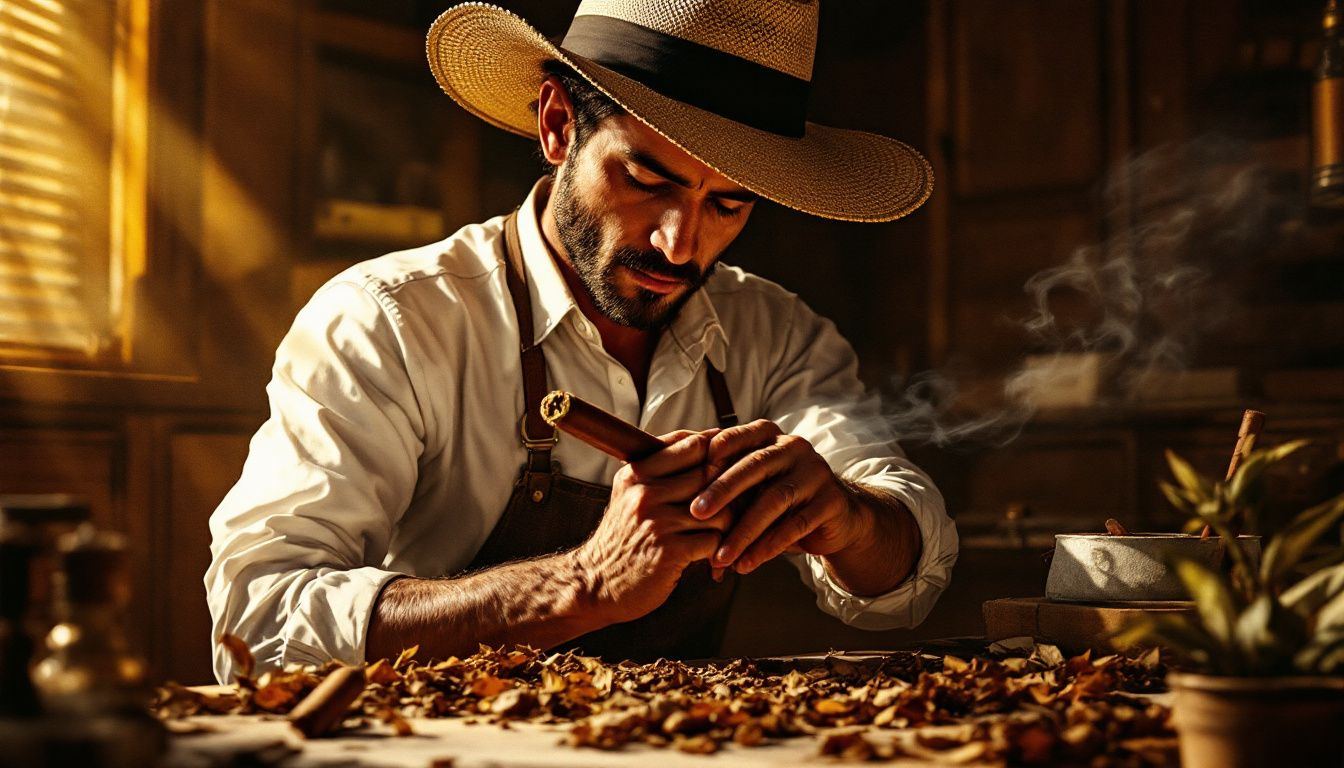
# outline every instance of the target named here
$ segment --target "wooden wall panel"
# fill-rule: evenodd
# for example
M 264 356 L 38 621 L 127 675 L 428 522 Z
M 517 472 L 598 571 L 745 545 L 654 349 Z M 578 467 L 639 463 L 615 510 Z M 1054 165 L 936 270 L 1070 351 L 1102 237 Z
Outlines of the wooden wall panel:
M 954 4 L 951 57 L 953 91 L 952 122 L 955 144 L 955 191 L 958 196 L 975 196 L 1029 188 L 1082 186 L 1092 183 L 1102 168 L 1104 150 L 1102 76 L 1101 4 L 1093 0 L 960 0 Z
M 1024 287 L 1029 278 L 1042 270 L 1066 263 L 1076 249 L 1096 242 L 1099 228 L 1095 214 L 1069 201 L 1052 201 L 1047 205 L 1022 201 L 1010 204 L 960 206 L 961 223 L 952 231 L 949 290 L 958 299 L 950 304 L 949 329 L 952 350 L 986 365 L 1007 365 L 1021 358 L 1029 343 L 1023 324 L 1032 308 Z
M 100 526 L 126 531 L 123 470 L 125 460 L 124 443 L 119 433 L 108 431 L 82 431 L 59 429 L 0 430 L 0 493 L 68 493 L 81 496 L 89 501 L 93 521 Z
M 1043 517 L 1076 521 L 1075 530 L 1099 529 L 1107 517 L 1123 517 L 1132 504 L 1133 470 L 1135 462 L 1132 441 L 1125 433 L 1070 434 L 1061 437 L 1043 436 L 1024 437 L 1004 449 L 987 452 L 977 463 L 976 469 L 968 478 L 958 511 L 977 517 L 1002 515 L 1004 500 L 1024 504 Z M 1071 526 L 1061 523 L 1060 532 Z
M 210 560 L 208 518 L 228 490 L 238 478 L 247 452 L 249 436 L 244 434 L 177 433 L 170 437 L 168 452 L 170 467 L 169 514 L 164 522 L 162 553 L 156 568 L 162 576 L 163 597 L 159 602 L 163 614 L 159 624 L 162 675 L 186 683 L 211 682 L 211 627 L 202 579 Z

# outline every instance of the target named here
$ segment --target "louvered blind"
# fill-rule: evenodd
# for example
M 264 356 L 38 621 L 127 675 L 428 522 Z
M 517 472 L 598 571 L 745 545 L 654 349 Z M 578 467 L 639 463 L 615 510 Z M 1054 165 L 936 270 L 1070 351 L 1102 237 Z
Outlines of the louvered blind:
M 108 193 L 112 56 L 106 21 L 92 18 L 93 13 L 106 17 L 113 0 L 0 0 L 0 345 L 95 353 L 108 324 Z

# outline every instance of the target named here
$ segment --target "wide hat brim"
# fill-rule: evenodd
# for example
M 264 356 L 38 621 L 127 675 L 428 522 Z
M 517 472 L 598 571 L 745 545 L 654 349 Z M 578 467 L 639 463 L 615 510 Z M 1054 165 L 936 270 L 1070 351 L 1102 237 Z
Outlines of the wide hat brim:
M 569 65 L 628 112 L 685 151 L 729 179 L 763 197 L 808 214 L 847 221 L 878 222 L 900 218 L 918 208 L 931 194 L 934 174 L 925 157 L 904 143 L 875 134 L 808 123 L 803 137 L 794 138 L 755 128 L 667 97 L 638 82 L 555 45 L 522 18 L 502 8 L 482 3 L 465 3 L 443 12 L 432 25 L 426 41 L 430 67 L 441 88 L 464 108 L 493 125 L 529 138 L 537 137 L 537 118 L 531 106 L 537 98 L 545 61 L 558 60 Z

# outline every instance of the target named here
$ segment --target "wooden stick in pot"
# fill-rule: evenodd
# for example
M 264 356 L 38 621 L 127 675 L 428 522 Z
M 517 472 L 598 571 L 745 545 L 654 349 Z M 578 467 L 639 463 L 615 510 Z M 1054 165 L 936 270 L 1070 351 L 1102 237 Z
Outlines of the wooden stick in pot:
M 1225 481 L 1230 481 L 1235 474 L 1243 458 L 1252 451 L 1256 440 L 1263 429 L 1266 414 L 1248 408 L 1244 413 L 1238 434 L 1238 439 L 1233 452 L 1226 475 Z M 1206 524 L 1201 533 L 1201 539 L 1209 538 L 1213 529 Z

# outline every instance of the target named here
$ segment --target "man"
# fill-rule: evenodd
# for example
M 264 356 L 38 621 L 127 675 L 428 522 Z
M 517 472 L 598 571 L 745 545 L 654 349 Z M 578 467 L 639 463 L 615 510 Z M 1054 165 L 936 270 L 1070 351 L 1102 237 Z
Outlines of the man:
M 945 584 L 956 555 L 956 534 L 932 483 L 903 458 L 858 379 L 853 352 L 831 325 L 775 284 L 717 263 L 762 196 L 813 214 L 862 221 L 891 220 L 922 204 L 932 186 L 927 165 L 915 151 L 890 139 L 804 123 L 804 106 L 817 28 L 817 2 L 808 0 L 585 0 L 559 48 L 506 10 L 470 3 L 445 11 L 429 32 L 430 67 L 446 92 L 489 123 L 535 138 L 552 172 L 514 214 L 465 228 L 441 243 L 368 261 L 337 276 L 302 310 L 279 349 L 269 393 L 273 412 L 254 439 L 242 477 L 211 519 L 213 561 L 205 579 L 216 631 L 241 635 L 264 665 L 379 658 L 416 644 L 425 658 L 468 653 L 480 643 L 578 647 L 610 657 L 703 656 L 715 653 L 735 579 L 782 553 L 792 559 L 824 610 L 857 627 L 910 627 L 922 620 Z M 646 459 L 623 466 L 576 440 L 557 441 L 536 410 L 549 389 L 567 389 L 660 436 L 667 447 Z M 215 674 L 227 681 L 234 671 L 227 653 L 216 648 Z

